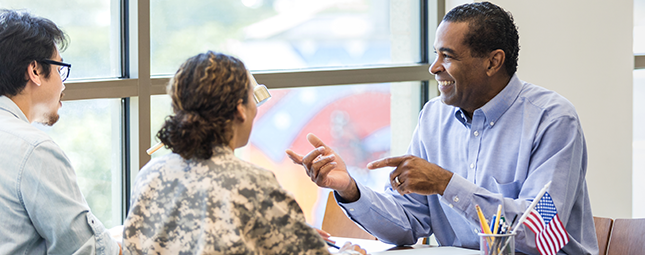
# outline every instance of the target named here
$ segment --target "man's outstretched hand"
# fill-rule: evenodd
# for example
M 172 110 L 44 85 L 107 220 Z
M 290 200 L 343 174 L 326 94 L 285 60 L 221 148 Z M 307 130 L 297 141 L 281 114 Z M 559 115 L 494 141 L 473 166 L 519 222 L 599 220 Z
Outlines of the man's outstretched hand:
M 307 135 L 308 142 L 315 148 L 304 156 L 289 149 L 286 152 L 290 159 L 295 163 L 303 166 L 307 174 L 314 183 L 320 187 L 329 188 L 337 191 L 348 203 L 357 200 L 359 197 L 358 189 L 354 180 L 349 174 L 343 160 L 330 148 L 326 145 L 315 135 L 311 133 Z

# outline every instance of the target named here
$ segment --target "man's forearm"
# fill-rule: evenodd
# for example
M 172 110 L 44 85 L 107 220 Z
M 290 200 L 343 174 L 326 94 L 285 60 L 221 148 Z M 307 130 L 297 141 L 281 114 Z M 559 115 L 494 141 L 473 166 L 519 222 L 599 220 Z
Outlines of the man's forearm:
M 360 197 L 360 193 L 358 189 L 357 185 L 354 179 L 352 178 L 350 184 L 348 188 L 344 190 L 336 190 L 338 194 L 344 201 L 341 202 L 348 203 L 349 203 L 357 201 Z

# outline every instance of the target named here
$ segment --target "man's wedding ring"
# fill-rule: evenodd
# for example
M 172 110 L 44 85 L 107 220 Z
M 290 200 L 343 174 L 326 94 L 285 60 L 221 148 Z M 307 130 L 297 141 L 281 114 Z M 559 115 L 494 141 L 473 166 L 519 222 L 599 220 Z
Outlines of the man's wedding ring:
M 394 178 L 394 182 L 398 185 L 396 186 L 400 186 L 401 184 L 400 179 L 399 181 L 399 176 L 397 176 Z

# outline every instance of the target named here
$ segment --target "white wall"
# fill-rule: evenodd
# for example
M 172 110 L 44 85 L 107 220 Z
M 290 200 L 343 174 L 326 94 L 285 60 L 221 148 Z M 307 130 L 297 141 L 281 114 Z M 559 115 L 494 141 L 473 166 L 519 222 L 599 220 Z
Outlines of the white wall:
M 554 0 L 533 1 L 525 0 L 492 0 L 497 4 L 513 14 L 520 33 L 520 50 L 518 74 L 522 80 L 556 91 L 567 98 L 575 105 L 581 120 L 587 143 L 588 153 L 587 181 L 594 215 L 615 218 L 630 218 L 632 214 L 632 88 L 633 54 L 632 50 L 633 0 L 616 0 L 612 1 Z M 461 0 L 446 0 L 447 10 L 465 1 Z

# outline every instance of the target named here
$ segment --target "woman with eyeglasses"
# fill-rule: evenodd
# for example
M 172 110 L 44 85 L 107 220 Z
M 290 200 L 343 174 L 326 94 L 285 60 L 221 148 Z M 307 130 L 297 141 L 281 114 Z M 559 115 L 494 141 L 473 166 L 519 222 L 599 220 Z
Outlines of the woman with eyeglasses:
M 129 213 L 124 225 L 124 237 L 123 244 L 124 254 L 329 254 L 324 240 L 315 230 L 307 225 L 303 213 L 293 197 L 280 187 L 273 173 L 236 157 L 232 151 L 247 144 L 257 110 L 253 92 L 256 83 L 241 61 L 231 56 L 209 51 L 190 58 L 181 66 L 169 83 L 167 90 L 172 100 L 173 115 L 168 116 L 157 136 L 173 153 L 152 160 L 143 167 L 136 178 Z M 352 253 L 361 248 L 347 243 L 340 252 Z

